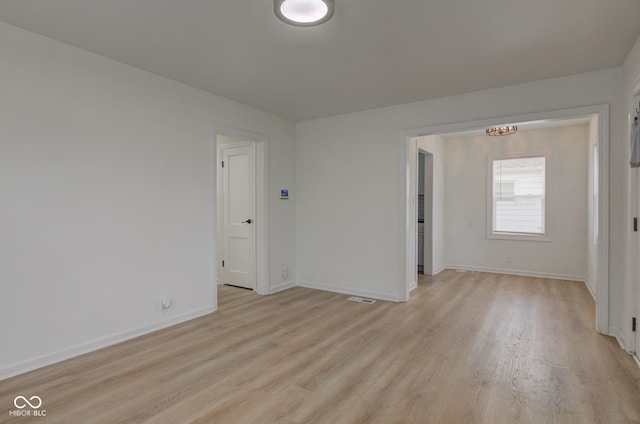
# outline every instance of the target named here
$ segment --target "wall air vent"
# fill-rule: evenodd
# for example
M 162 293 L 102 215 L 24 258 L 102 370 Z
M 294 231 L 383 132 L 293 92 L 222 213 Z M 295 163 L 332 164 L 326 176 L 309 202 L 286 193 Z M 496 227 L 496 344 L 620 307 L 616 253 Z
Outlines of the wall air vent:
M 371 304 L 375 303 L 376 301 L 372 299 L 362 298 L 363 297 L 351 296 L 353 297 L 349 297 L 348 300 L 351 301 L 360 303 Z

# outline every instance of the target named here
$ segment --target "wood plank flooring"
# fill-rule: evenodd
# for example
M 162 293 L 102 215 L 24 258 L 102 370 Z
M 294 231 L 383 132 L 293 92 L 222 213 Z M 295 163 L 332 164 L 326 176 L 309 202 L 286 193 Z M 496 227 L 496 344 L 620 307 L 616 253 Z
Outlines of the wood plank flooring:
M 214 314 L 0 382 L 0 423 L 273 423 L 296 424 L 327 423 L 640 423 L 640 369 L 613 339 L 594 332 L 594 302 L 582 283 L 481 273 L 442 272 L 439 276 L 422 278 L 409 303 L 377 302 L 371 305 L 348 302 L 347 296 L 297 287 L 266 298 L 241 289 L 222 286 L 219 291 L 219 310 Z M 41 396 L 46 417 L 10 417 L 16 395 Z

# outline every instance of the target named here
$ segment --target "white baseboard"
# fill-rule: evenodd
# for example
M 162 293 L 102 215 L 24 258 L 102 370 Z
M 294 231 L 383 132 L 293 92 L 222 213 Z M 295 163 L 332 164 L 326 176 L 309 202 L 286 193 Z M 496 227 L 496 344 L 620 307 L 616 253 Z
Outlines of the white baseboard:
M 585 285 L 588 290 L 595 301 L 597 301 L 595 292 L 593 288 L 593 284 L 587 279 L 585 279 Z
M 271 285 L 269 289 L 269 294 L 274 294 L 285 290 L 296 286 L 296 283 L 293 281 L 289 282 L 287 282 L 275 285 Z
M 513 269 L 501 268 L 482 267 L 461 265 L 457 265 L 447 265 L 446 268 L 451 269 L 459 269 L 482 272 L 502 274 L 524 276 L 531 277 L 555 279 L 585 282 L 586 280 L 586 276 L 581 276 L 549 273 L 532 271 L 525 271 Z
M 418 285 L 417 282 L 418 281 L 414 281 L 409 284 L 409 290 L 410 292 L 416 289 Z
M 446 269 L 447 269 L 447 267 L 443 265 L 438 267 L 433 270 L 433 274 L 429 275 L 430 274 L 423 274 L 426 276 L 435 276 L 437 275 Z
M 333 292 L 363 297 L 396 302 L 402 301 L 396 296 L 386 293 L 357 289 L 331 284 L 306 281 L 299 281 L 297 285 L 301 287 Z
M 209 306 L 175 316 L 162 321 L 128 330 L 123 332 L 102 337 L 64 349 L 59 351 L 23 361 L 0 369 L 0 380 L 2 380 L 40 368 L 87 353 L 112 345 L 168 327 L 215 312 L 216 307 Z
M 434 270 L 434 272 L 433 276 L 435 276 L 437 275 L 446 269 L 447 269 L 447 266 L 443 265 L 440 266 Z

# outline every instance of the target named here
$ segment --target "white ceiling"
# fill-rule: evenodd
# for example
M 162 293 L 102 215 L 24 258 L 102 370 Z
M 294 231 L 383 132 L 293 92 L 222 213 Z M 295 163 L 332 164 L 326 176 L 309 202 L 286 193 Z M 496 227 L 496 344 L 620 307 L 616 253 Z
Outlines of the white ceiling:
M 272 0 L 0 0 L 0 20 L 258 108 L 295 121 L 351 112 L 620 66 L 640 33 L 640 0 L 335 0 L 336 10 L 333 19 L 321 27 L 305 28 L 287 26 L 274 16 Z

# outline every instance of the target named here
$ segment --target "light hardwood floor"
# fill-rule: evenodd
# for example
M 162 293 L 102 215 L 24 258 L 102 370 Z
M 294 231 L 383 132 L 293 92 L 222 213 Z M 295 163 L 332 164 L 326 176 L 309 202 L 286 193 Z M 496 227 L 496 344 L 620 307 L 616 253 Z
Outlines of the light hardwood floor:
M 582 283 L 491 274 L 445 271 L 437 277 L 423 277 L 408 304 L 379 301 L 371 306 L 350 302 L 342 295 L 297 287 L 266 298 L 241 289 L 220 287 L 218 312 L 208 316 L 0 382 L 0 422 L 17 423 L 332 423 L 640 423 L 640 369 L 612 338 L 599 335 L 594 331 L 594 302 Z M 15 395 L 40 395 L 47 418 L 9 418 Z

